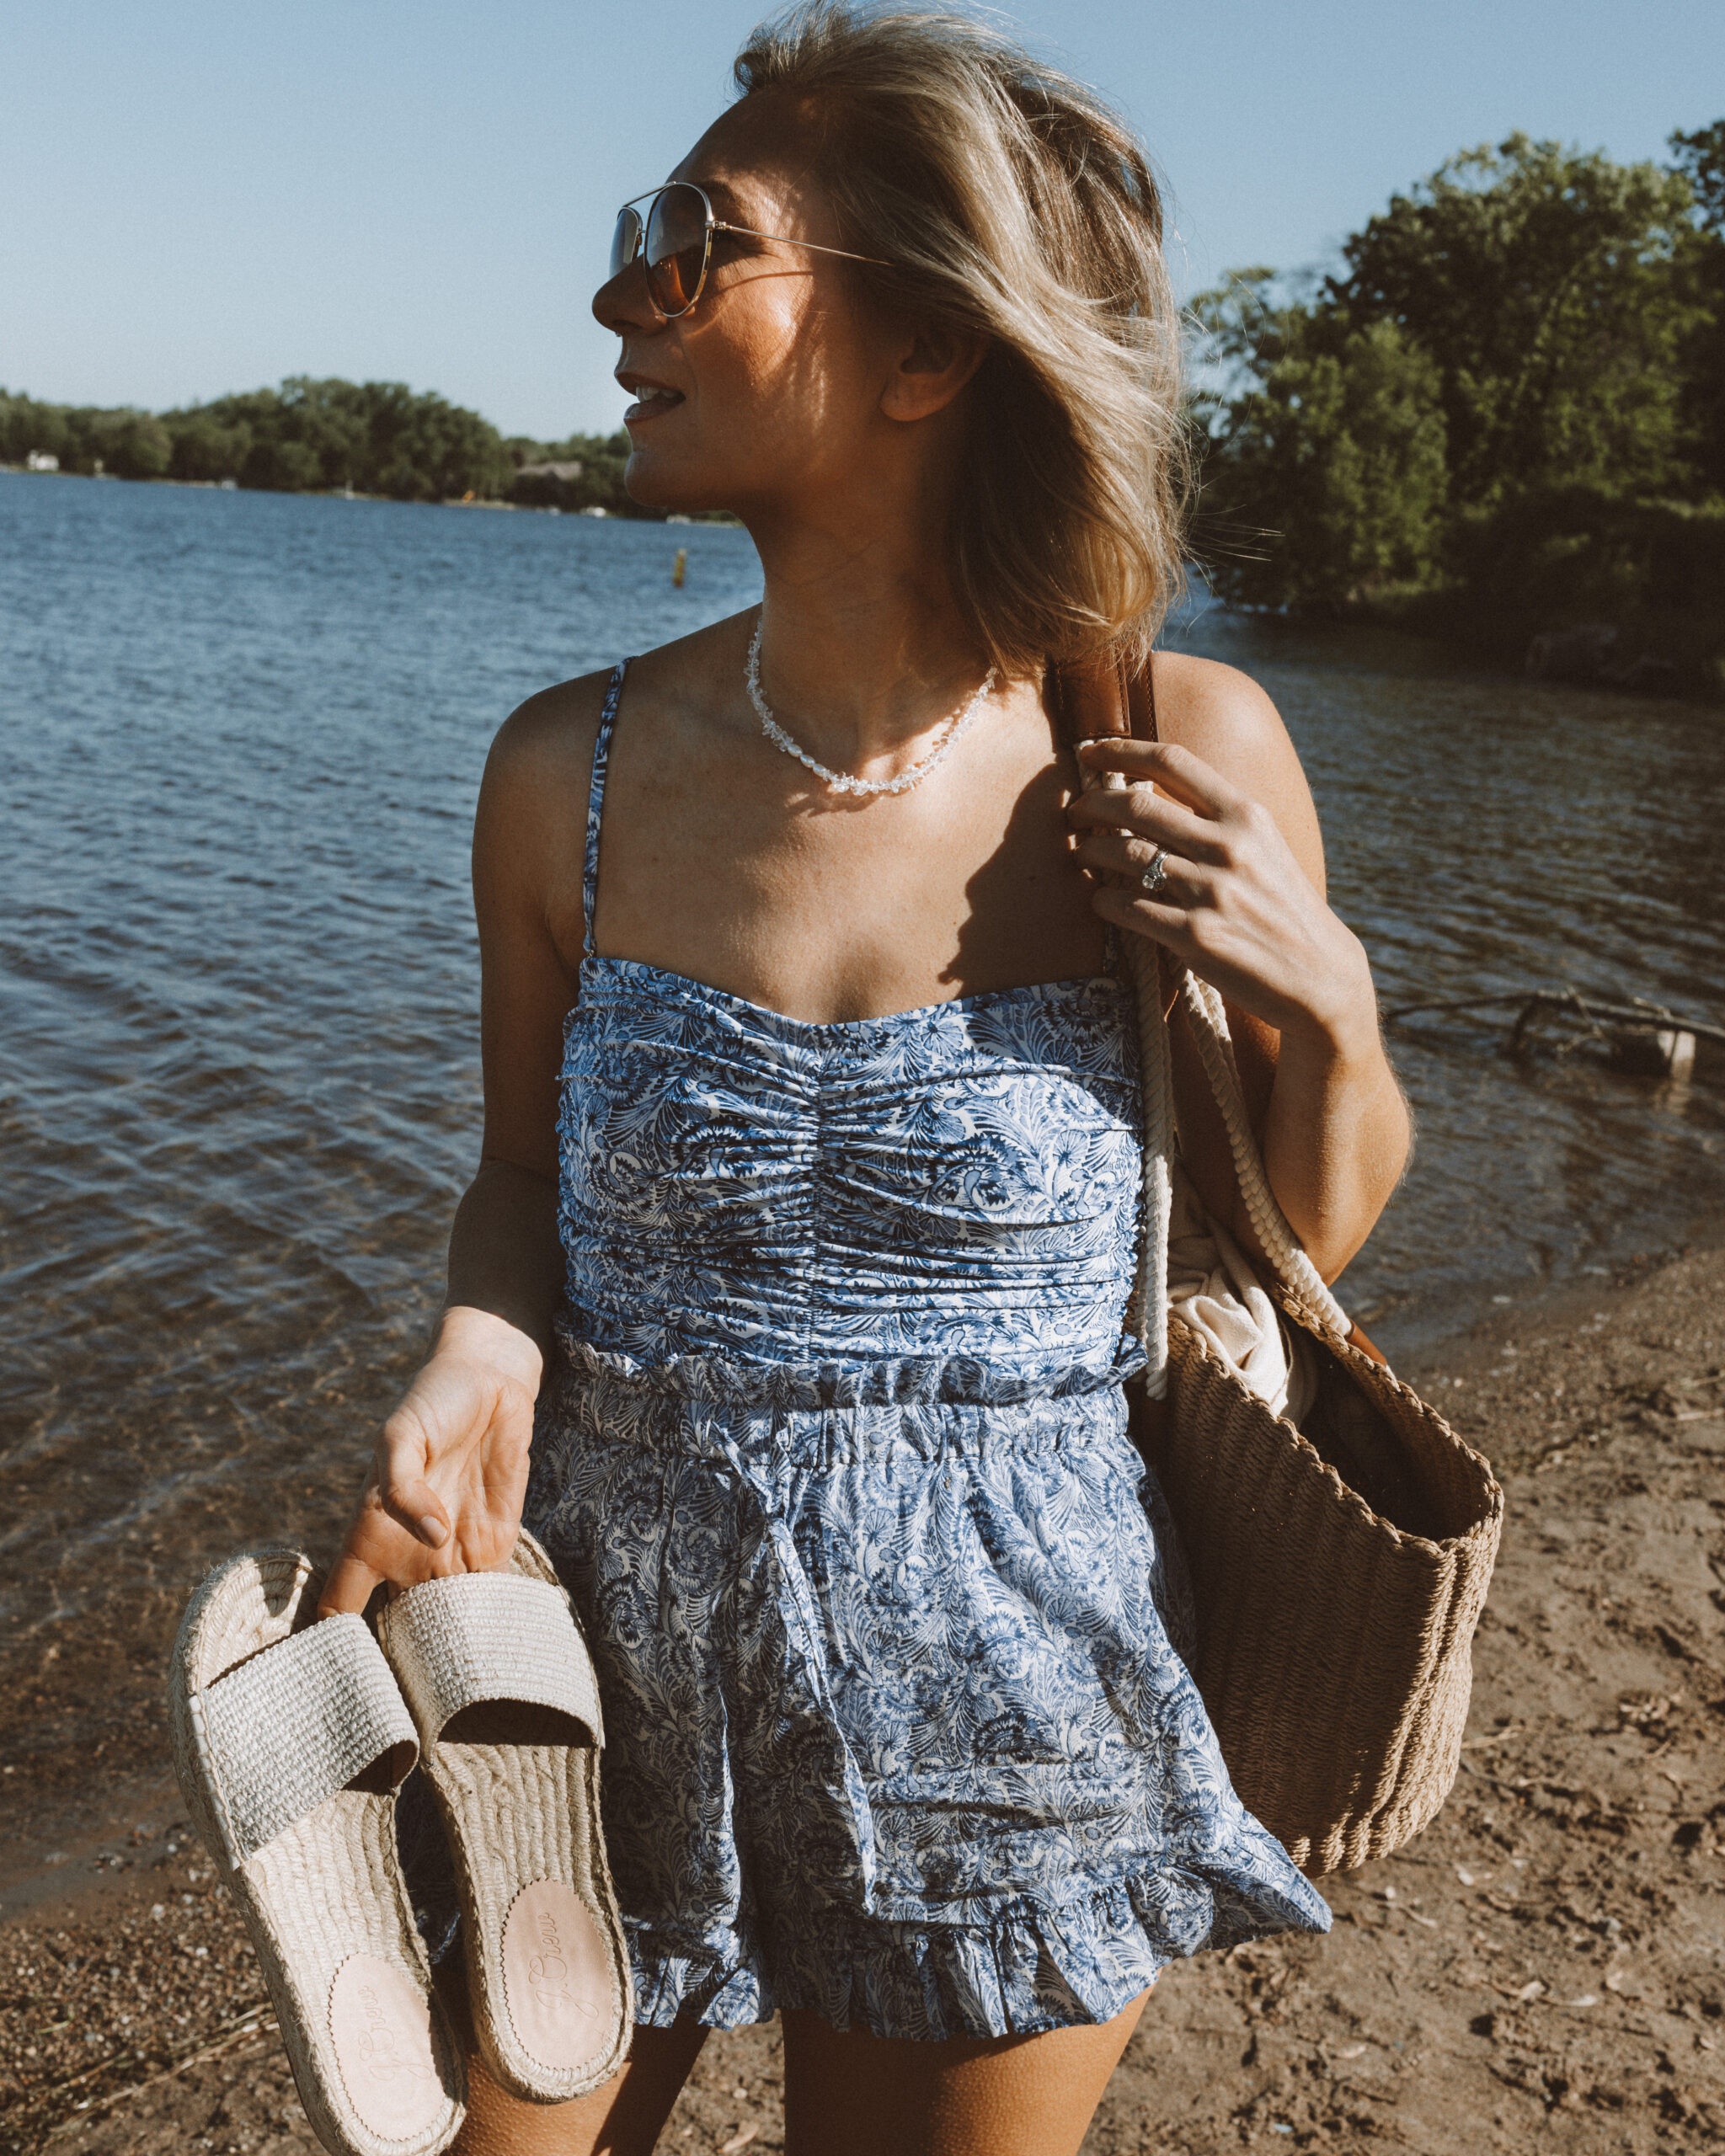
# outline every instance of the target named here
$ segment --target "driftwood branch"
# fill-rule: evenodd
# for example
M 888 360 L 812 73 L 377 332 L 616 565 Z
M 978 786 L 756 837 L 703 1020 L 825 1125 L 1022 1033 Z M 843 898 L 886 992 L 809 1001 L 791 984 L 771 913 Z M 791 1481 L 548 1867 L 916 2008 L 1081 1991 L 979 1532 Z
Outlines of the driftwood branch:
M 1490 1008 L 1525 1002 L 1529 992 L 1525 990 L 1497 994 L 1475 995 L 1458 998 L 1420 1001 L 1397 1006 L 1383 1012 L 1383 1020 L 1387 1022 L 1420 1013 Z
M 1396 1006 L 1382 1014 L 1386 1023 L 1421 1013 L 1520 1006 L 1514 1031 L 1519 1039 L 1538 1014 L 1547 1011 L 1574 1017 L 1591 1025 L 1648 1033 L 1680 1032 L 1725 1046 L 1725 1027 L 1688 1017 L 1640 998 L 1624 1003 L 1586 997 L 1571 986 L 1557 990 L 1517 990 L 1423 1001 Z

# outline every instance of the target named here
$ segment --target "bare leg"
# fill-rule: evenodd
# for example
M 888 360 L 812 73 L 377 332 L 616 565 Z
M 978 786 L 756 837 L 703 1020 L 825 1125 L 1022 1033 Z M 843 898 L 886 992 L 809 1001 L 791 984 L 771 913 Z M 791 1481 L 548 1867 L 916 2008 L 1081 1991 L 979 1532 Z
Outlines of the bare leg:
M 1112 2021 L 1025 2037 L 923 2042 L 835 2031 L 810 2013 L 787 2012 L 785 2020 L 787 2156 L 1076 2156 L 1098 2100 L 1149 1997 L 1147 1991 Z
M 487 2073 L 472 2044 L 464 1977 L 453 1956 L 438 1974 L 438 1986 L 457 2026 L 467 2038 L 468 2110 L 451 2156 L 649 2156 L 709 2032 L 697 2022 L 681 2023 L 667 2030 L 636 2028 L 627 2061 L 617 2074 L 586 2097 L 565 2105 L 542 2105 L 523 2102 L 501 2089 Z
M 706 2029 L 694 2025 L 667 2030 L 637 2030 L 628 2060 L 616 2076 L 587 2097 L 568 2104 L 544 2106 L 522 2102 L 499 2089 L 474 2056 L 468 2058 L 469 2105 L 464 2127 L 454 2146 L 455 2156 L 649 2156 L 706 2037 Z

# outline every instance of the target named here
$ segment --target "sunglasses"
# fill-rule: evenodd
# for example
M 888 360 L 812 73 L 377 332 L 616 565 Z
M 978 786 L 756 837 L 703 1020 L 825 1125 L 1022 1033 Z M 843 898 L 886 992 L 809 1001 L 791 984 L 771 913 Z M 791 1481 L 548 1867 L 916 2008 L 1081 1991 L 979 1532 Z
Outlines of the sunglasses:
M 697 303 L 706 280 L 715 232 L 780 240 L 780 243 L 882 266 L 891 264 L 846 250 L 759 232 L 718 219 L 705 190 L 693 182 L 672 182 L 624 205 L 619 211 L 611 243 L 609 278 L 613 280 L 638 259 L 644 262 L 649 295 L 659 313 L 670 319 L 686 315 Z

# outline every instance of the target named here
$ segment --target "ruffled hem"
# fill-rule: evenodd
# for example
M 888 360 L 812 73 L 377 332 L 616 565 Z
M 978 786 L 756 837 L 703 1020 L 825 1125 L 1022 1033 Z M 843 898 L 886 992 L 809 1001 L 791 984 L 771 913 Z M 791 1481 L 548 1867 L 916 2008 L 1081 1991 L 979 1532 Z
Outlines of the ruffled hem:
M 1007 1905 L 985 1926 L 895 1924 L 832 1909 L 812 1913 L 794 1935 L 772 1942 L 771 1971 L 759 1966 L 739 1937 L 727 1934 L 703 1954 L 659 1949 L 649 1925 L 634 1933 L 638 2021 L 665 2027 L 681 2015 L 714 2028 L 733 2028 L 765 2021 L 785 2009 L 812 2011 L 839 2031 L 857 2026 L 881 2037 L 934 2041 L 1023 2036 L 1110 2021 L 1151 1986 L 1169 1962 L 1290 1929 L 1327 1933 L 1332 1922 L 1327 1905 L 1296 1873 L 1298 1892 L 1285 1894 L 1263 1880 L 1239 1886 L 1186 1870 L 1122 1879 L 1055 1907 L 1028 1899 Z
M 580 1334 L 575 1315 L 565 1310 L 556 1320 L 557 1344 L 569 1374 L 607 1379 L 686 1401 L 791 1411 L 849 1406 L 900 1406 L 936 1402 L 994 1406 L 1087 1396 L 1117 1387 L 1144 1367 L 1141 1343 L 1124 1334 L 1109 1358 L 1093 1364 L 1062 1362 L 1043 1366 L 1021 1359 L 1010 1368 L 973 1356 L 905 1356 L 846 1363 L 836 1360 L 751 1362 L 708 1353 L 680 1354 L 648 1364 L 620 1351 L 601 1348 Z

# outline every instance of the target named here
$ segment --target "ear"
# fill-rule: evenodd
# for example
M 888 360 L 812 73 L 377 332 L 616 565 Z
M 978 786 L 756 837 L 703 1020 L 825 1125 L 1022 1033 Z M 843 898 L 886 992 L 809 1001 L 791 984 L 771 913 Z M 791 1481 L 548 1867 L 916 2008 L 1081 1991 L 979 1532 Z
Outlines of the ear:
M 913 326 L 893 359 L 892 370 L 881 392 L 880 408 L 885 417 L 905 424 L 928 418 L 948 406 L 974 376 L 986 355 L 990 339 L 944 323 L 925 323 Z

